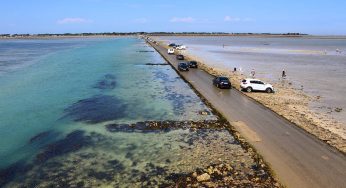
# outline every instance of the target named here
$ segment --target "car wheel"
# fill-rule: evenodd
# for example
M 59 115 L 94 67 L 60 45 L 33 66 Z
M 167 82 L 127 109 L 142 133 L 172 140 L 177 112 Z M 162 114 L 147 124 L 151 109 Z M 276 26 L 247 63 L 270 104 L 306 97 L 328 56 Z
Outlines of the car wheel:
M 272 89 L 271 88 L 267 88 L 265 91 L 268 93 L 272 93 Z
M 248 92 L 252 92 L 252 88 L 250 87 L 249 87 L 245 90 Z

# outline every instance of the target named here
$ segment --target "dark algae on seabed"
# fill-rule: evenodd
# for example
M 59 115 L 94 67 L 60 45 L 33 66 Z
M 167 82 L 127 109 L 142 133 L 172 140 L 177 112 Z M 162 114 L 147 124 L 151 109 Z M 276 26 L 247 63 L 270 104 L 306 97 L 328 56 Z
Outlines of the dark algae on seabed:
M 7 187 L 23 187 L 27 186 L 44 187 L 101 187 L 105 186 L 116 187 L 236 187 L 278 187 L 278 185 L 261 162 L 253 159 L 251 152 L 243 152 L 239 142 L 232 137 L 227 129 L 229 125 L 225 122 L 218 120 L 208 121 L 148 121 L 129 124 L 106 124 L 105 129 L 111 134 L 122 134 L 123 138 L 115 137 L 110 137 L 94 132 L 74 131 L 63 138 L 44 147 L 41 153 L 37 154 L 32 164 L 14 166 L 1 172 L 2 177 L 8 178 L 12 172 L 22 174 L 21 178 L 13 180 Z M 124 142 L 125 137 L 133 137 L 144 134 L 146 138 L 140 142 Z M 158 139 L 162 144 L 152 143 L 152 139 Z M 115 155 L 108 151 L 116 151 Z
M 34 122 L 26 121 L 15 128 L 19 132 L 24 127 L 31 130 L 38 129 L 24 139 L 25 147 L 16 148 L 21 156 L 25 151 L 32 151 L 22 159 L 0 168 L 0 187 L 196 187 L 273 187 L 277 186 L 262 161 L 256 159 L 253 151 L 243 148 L 243 142 L 233 137 L 229 130 L 229 125 L 209 107 L 191 89 L 169 66 L 151 66 L 168 64 L 156 53 L 138 53 L 138 51 L 152 50 L 141 41 L 134 39 L 119 39 L 92 42 L 95 46 L 75 49 L 80 60 L 60 61 L 61 57 L 75 58 L 75 53 L 68 56 L 57 56 L 53 62 L 58 62 L 60 69 L 48 67 L 44 74 L 58 72 L 58 78 L 63 80 L 63 83 L 38 80 L 30 85 L 31 89 L 35 83 L 47 83 L 48 89 L 39 87 L 32 93 L 26 90 L 15 95 L 24 100 L 26 95 L 34 97 L 35 105 L 21 106 L 28 111 L 38 106 L 46 107 L 39 119 L 30 116 L 25 118 Z M 10 126 L 9 119 L 0 118 Z M 39 70 L 34 69 L 35 74 L 39 74 Z M 11 153 L 4 157 L 12 157 Z M 42 91 L 42 96 L 36 92 Z M 71 51 L 64 51 L 65 55 Z

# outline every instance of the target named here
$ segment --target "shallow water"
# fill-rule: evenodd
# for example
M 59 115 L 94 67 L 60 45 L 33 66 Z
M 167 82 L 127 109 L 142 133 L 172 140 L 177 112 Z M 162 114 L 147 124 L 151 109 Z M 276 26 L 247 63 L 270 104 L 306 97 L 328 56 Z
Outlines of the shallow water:
M 312 104 L 311 108 L 319 112 L 329 113 L 331 117 L 340 121 L 346 125 L 346 101 L 344 95 L 346 92 L 346 86 L 344 82 L 346 78 L 346 39 L 295 38 L 245 37 L 159 37 L 168 42 L 173 42 L 179 44 L 187 44 L 189 52 L 206 60 L 214 66 L 231 70 L 235 67 L 242 70 L 245 75 L 250 75 L 251 68 L 256 70 L 256 77 L 263 78 L 272 82 L 280 82 L 282 70 L 286 71 L 287 76 L 286 80 L 299 89 L 303 88 L 310 96 L 320 96 L 321 100 Z M 333 110 L 337 108 L 342 108 L 341 113 Z M 337 48 L 340 52 L 336 52 Z
M 79 187 L 110 186 L 142 186 L 172 184 L 177 175 L 189 173 L 198 167 L 203 167 L 222 161 L 231 163 L 235 166 L 240 165 L 240 158 L 244 168 L 252 169 L 253 160 L 242 149 L 229 132 L 223 129 L 190 129 L 176 128 L 171 130 L 149 131 L 130 131 L 124 128 L 125 124 L 147 121 L 157 121 L 200 122 L 217 119 L 210 110 L 179 76 L 167 65 L 152 66 L 146 64 L 166 64 L 159 54 L 155 52 L 141 40 L 134 38 L 118 38 L 112 39 L 15 40 L 0 41 L 0 58 L 2 62 L 0 78 L 0 176 L 0 186 L 6 185 L 10 187 L 27 186 L 45 187 L 50 186 L 75 186 Z M 210 115 L 201 115 L 200 111 L 206 111 Z M 110 129 L 110 123 L 119 127 Z

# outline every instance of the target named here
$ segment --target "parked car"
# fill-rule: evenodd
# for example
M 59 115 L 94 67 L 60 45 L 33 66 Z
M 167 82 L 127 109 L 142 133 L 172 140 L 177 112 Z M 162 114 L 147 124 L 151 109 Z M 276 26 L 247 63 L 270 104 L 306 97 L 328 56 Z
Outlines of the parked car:
M 168 50 L 168 54 L 174 54 L 175 50 L 173 48 L 169 48 Z
M 186 46 L 182 45 L 177 45 L 176 48 L 178 50 L 186 50 Z
M 271 84 L 267 84 L 261 81 L 262 80 L 248 78 L 243 80 L 242 81 L 240 85 L 240 86 L 242 90 L 246 90 L 247 92 L 258 91 L 264 91 L 268 93 L 273 93 L 274 91 L 274 89 L 272 85 Z
M 167 46 L 175 48 L 177 45 L 174 43 L 172 43 Z
M 184 60 L 184 56 L 180 54 L 179 53 L 176 57 L 177 60 Z
M 189 68 L 198 68 L 198 63 L 195 61 L 190 61 L 188 62 Z
M 179 63 L 178 66 L 178 70 L 183 71 L 189 71 L 189 68 L 187 63 L 183 62 L 181 63 Z
M 217 78 L 216 76 L 213 80 L 213 85 L 215 85 L 217 87 L 222 89 L 223 88 L 230 89 L 231 87 L 231 83 L 227 77 L 219 76 Z

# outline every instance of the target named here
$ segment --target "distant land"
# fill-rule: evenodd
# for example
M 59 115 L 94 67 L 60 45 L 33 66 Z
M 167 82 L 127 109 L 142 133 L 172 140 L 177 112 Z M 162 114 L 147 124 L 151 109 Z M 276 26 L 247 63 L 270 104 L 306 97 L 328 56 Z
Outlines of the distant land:
M 236 33 L 214 32 L 120 32 L 106 32 L 102 33 L 74 33 L 52 34 L 47 33 L 43 34 L 0 34 L 0 38 L 32 38 L 53 37 L 95 37 L 100 36 L 98 37 L 107 36 L 119 36 L 140 35 L 149 35 L 162 36 L 166 35 L 173 36 L 171 35 L 182 36 L 236 36 L 289 36 L 305 36 L 308 34 L 294 33 L 281 33 L 277 34 L 273 33 Z
M 132 36 L 146 35 L 149 36 L 237 36 L 242 37 L 240 36 L 251 37 L 303 37 L 325 39 L 346 39 L 346 35 L 313 35 L 301 33 L 237 33 L 215 32 L 104 32 L 102 33 L 73 33 L 53 34 L 49 33 L 39 34 L 0 34 L 0 39 L 30 39 L 45 38 L 49 39 L 54 38 L 75 38 L 84 37 L 88 38 L 97 37 L 111 37 Z

